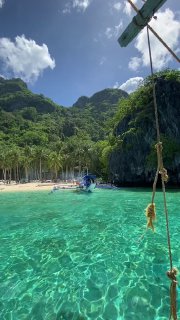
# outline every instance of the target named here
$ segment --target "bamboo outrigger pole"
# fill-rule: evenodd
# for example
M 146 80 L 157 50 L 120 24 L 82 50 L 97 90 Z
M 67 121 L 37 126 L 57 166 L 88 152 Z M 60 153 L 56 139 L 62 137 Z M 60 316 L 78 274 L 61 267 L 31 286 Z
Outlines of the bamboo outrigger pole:
M 148 23 L 151 19 L 156 11 L 164 4 L 166 0 L 147 0 L 141 9 L 140 11 L 131 0 L 127 0 L 137 13 L 137 14 L 133 19 L 131 23 L 128 26 L 119 38 L 118 41 L 121 46 L 122 47 L 126 47 L 138 34 L 146 25 L 149 29 L 156 37 L 166 48 L 179 63 L 180 59 L 157 33 Z

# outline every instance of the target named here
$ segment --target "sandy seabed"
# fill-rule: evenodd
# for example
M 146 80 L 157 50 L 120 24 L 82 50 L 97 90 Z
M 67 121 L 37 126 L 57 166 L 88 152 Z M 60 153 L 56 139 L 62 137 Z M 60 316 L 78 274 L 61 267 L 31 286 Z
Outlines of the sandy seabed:
M 31 182 L 33 183 L 15 184 L 1 184 L 0 187 L 0 192 L 16 192 L 23 191 L 21 192 L 32 191 L 48 190 L 50 191 L 52 190 L 54 186 L 60 186 L 65 189 L 72 186 L 72 184 L 65 183 L 67 184 L 59 183 L 61 184 L 53 183 L 49 183 Z

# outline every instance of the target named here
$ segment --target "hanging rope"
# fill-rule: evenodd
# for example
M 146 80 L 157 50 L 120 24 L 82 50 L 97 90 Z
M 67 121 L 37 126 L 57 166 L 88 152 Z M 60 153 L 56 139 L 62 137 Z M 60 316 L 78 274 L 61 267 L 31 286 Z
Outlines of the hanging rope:
M 148 221 L 147 222 L 147 228 L 151 228 L 154 231 L 153 219 L 154 221 L 156 217 L 155 206 L 155 205 L 152 201 L 152 203 L 150 203 L 146 209 L 146 216 Z
M 172 267 L 172 258 L 170 237 L 168 213 L 166 199 L 166 195 L 165 184 L 168 180 L 167 170 L 163 167 L 163 159 L 162 152 L 163 148 L 162 143 L 160 140 L 160 135 L 158 115 L 156 96 L 156 92 L 154 76 L 151 50 L 149 34 L 149 30 L 156 36 L 161 43 L 165 46 L 178 62 L 180 62 L 180 60 L 175 54 L 159 36 L 151 27 L 147 22 L 147 33 L 149 54 L 152 79 L 153 95 L 154 107 L 156 127 L 157 137 L 156 152 L 157 150 L 157 168 L 153 184 L 153 188 L 152 199 L 151 203 L 147 206 L 146 211 L 146 216 L 148 220 L 147 223 L 147 228 L 150 227 L 154 231 L 153 221 L 156 217 L 154 200 L 156 191 L 156 187 L 159 173 L 161 175 L 161 179 L 163 195 L 164 205 L 164 209 L 166 221 L 166 227 L 167 237 L 169 256 L 170 265 L 170 269 L 167 273 L 167 275 L 171 281 L 170 290 L 170 300 L 171 306 L 169 319 L 177 320 L 176 303 L 176 288 L 177 282 L 176 277 L 177 273 L 177 269 Z M 134 4 L 131 0 L 127 0 L 137 13 L 141 15 L 143 19 L 142 14 Z M 136 18 L 134 20 L 135 24 L 137 24 Z M 141 238 L 144 237 L 144 233 Z M 146 0 L 141 0 L 144 2 Z
M 160 133 L 159 126 L 158 113 L 156 95 L 156 90 L 154 76 L 151 49 L 149 33 L 149 26 L 147 26 L 147 33 L 148 45 L 150 61 L 151 73 L 152 77 L 153 95 L 154 106 L 155 118 L 157 137 L 156 152 L 157 150 L 157 168 L 154 180 L 153 187 L 152 201 L 148 206 L 146 210 L 146 215 L 148 219 L 147 227 L 151 227 L 154 231 L 154 227 L 152 221 L 156 217 L 155 211 L 155 207 L 154 200 L 156 191 L 156 187 L 159 173 L 161 175 L 161 179 L 163 195 L 164 205 L 164 209 L 166 221 L 166 227 L 167 237 L 169 256 L 170 266 L 170 270 L 166 272 L 168 277 L 171 281 L 170 290 L 170 302 L 171 306 L 170 311 L 170 315 L 169 319 L 177 320 L 176 303 L 176 288 L 177 282 L 176 277 L 177 273 L 177 269 L 173 267 L 172 259 L 171 246 L 169 227 L 169 223 L 167 206 L 165 184 L 168 180 L 167 170 L 163 167 L 163 159 L 162 152 L 163 148 L 162 143 L 160 140 Z

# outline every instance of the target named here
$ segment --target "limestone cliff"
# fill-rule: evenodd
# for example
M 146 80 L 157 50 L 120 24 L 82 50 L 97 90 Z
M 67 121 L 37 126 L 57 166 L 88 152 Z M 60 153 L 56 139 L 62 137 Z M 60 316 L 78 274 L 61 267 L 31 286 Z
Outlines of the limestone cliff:
M 147 185 L 152 184 L 156 168 L 156 153 L 155 149 L 156 137 L 156 131 L 153 101 L 152 86 L 149 81 L 145 86 L 141 88 L 127 100 L 123 107 L 124 111 L 120 110 L 119 121 L 114 129 L 114 134 L 116 138 L 116 142 L 113 148 L 113 151 L 110 157 L 109 169 L 111 178 L 119 185 Z M 168 169 L 169 177 L 169 184 L 177 185 L 180 184 L 180 83 L 177 78 L 169 78 L 162 75 L 156 81 L 156 90 L 160 131 L 163 144 L 164 166 Z

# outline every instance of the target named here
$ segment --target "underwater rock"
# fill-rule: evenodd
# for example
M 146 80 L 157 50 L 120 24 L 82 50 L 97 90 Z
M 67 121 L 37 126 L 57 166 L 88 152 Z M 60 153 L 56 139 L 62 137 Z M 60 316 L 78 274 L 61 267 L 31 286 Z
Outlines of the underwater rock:
M 135 309 L 137 306 L 148 306 L 149 303 L 148 300 L 140 296 L 134 296 L 132 299 L 132 305 Z
M 102 298 L 102 293 L 100 289 L 91 279 L 88 279 L 87 282 L 87 289 L 84 293 L 84 298 L 91 302 L 94 301 L 96 301 Z
M 114 304 L 112 303 L 110 303 L 106 305 L 105 310 L 103 314 L 103 319 L 106 320 L 116 320 L 118 316 L 118 313 L 116 308 Z
M 118 296 L 118 290 L 116 286 L 112 285 L 111 285 L 108 290 L 108 296 L 111 300 L 112 299 Z

